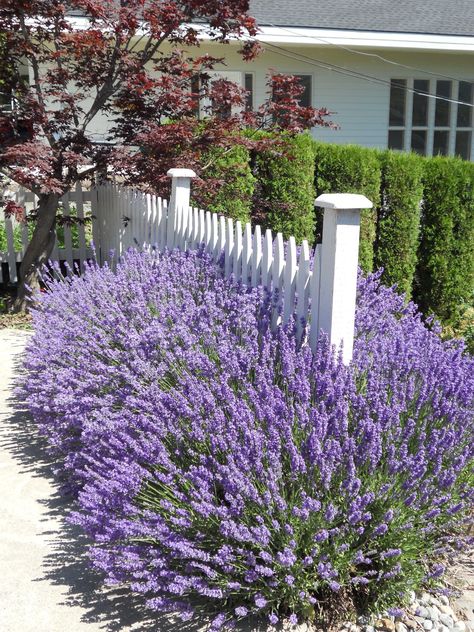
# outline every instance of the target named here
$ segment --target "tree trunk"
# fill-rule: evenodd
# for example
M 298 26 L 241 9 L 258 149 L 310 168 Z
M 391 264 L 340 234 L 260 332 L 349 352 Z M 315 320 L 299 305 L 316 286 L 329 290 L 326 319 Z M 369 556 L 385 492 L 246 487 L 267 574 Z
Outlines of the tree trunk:
M 56 217 L 60 198 L 59 194 L 43 194 L 39 196 L 38 215 L 32 237 L 20 266 L 19 281 L 17 295 L 12 307 L 15 312 L 27 311 L 30 290 L 38 290 L 40 286 L 38 273 L 40 269 L 49 259 L 53 250 L 55 241 Z

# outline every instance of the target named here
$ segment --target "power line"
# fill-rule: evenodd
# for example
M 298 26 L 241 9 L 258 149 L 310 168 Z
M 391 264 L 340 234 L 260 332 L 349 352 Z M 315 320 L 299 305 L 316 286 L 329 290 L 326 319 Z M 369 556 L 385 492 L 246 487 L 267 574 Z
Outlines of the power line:
M 279 29 L 294 35 L 315 41 L 319 41 L 335 47 L 358 55 L 376 58 L 389 64 L 407 69 L 414 70 L 418 72 L 455 81 L 463 82 L 465 80 L 441 73 L 437 73 L 409 65 L 403 64 L 386 58 L 376 53 L 371 53 L 355 49 L 336 43 L 324 38 L 312 35 L 306 35 L 281 26 L 270 24 L 273 28 Z
M 278 54 L 317 67 L 321 67 L 336 73 L 356 78 L 376 84 L 390 87 L 393 84 L 389 81 L 379 78 L 354 70 L 302 54 L 298 53 L 277 45 L 265 42 L 263 47 L 270 47 Z M 412 88 L 407 86 L 403 88 L 408 92 L 429 98 L 442 101 L 474 108 L 474 104 L 449 98 Z

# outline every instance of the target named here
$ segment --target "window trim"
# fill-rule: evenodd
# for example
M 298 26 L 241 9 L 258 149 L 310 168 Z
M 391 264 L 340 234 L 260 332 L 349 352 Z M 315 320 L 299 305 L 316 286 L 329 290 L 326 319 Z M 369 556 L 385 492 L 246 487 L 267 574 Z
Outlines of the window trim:
M 389 132 L 394 131 L 403 131 L 403 147 L 400 151 L 412 151 L 411 138 L 413 131 L 427 131 L 425 156 L 433 156 L 434 138 L 436 131 L 448 131 L 448 156 L 454 156 L 455 154 L 457 132 L 471 132 L 471 140 L 470 155 L 466 159 L 474 162 L 474 111 L 471 117 L 471 127 L 457 127 L 457 121 L 458 103 L 450 103 L 449 126 L 435 126 L 435 119 L 437 99 L 428 98 L 428 113 L 426 126 L 412 125 L 413 117 L 413 96 L 414 82 L 420 79 L 427 80 L 429 84 L 429 94 L 437 94 L 437 82 L 444 79 L 417 77 L 399 77 L 391 78 L 388 90 L 388 108 L 387 145 L 389 149 Z M 406 80 L 405 105 L 405 126 L 390 125 L 390 95 L 392 82 Z M 460 81 L 451 80 L 451 97 L 455 102 L 459 97 L 459 87 Z M 461 80 L 472 85 L 472 99 L 474 103 L 474 78 L 466 79 Z

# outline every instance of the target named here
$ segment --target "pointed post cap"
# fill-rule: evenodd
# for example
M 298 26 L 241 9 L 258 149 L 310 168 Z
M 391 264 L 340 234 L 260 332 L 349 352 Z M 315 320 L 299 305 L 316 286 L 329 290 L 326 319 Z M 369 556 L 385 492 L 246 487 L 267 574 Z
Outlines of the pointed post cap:
M 192 170 L 190 169 L 176 168 L 172 168 L 168 170 L 167 175 L 168 176 L 172 178 L 192 178 L 196 177 L 196 173 Z
M 338 210 L 351 209 L 366 209 L 373 208 L 373 203 L 364 196 L 359 194 L 339 193 L 334 193 L 332 194 L 321 194 L 315 201 L 315 206 L 323 208 Z

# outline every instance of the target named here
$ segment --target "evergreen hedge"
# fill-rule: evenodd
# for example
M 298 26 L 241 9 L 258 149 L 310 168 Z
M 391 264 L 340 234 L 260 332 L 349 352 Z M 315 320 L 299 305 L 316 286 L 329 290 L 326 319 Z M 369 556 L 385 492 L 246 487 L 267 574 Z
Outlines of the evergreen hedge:
M 315 221 L 314 201 L 315 197 L 314 182 L 314 153 L 312 137 L 308 134 L 302 134 L 295 137 L 282 135 L 282 145 L 255 153 L 253 161 L 253 172 L 256 179 L 256 189 L 253 220 L 264 228 L 269 228 L 276 233 L 281 231 L 286 239 L 293 234 L 298 243 L 305 239 L 312 243 L 314 239 Z
M 396 284 L 399 290 L 405 292 L 407 297 L 411 297 L 412 287 L 417 261 L 417 254 L 420 226 L 420 216 L 423 193 L 423 159 L 415 154 L 401 153 L 388 151 L 379 153 L 382 170 L 381 204 L 378 216 L 374 263 L 376 268 L 383 267 L 382 281 L 387 285 Z
M 201 162 L 203 166 L 210 165 L 201 173 L 204 181 L 204 186 L 198 184 L 194 188 L 194 200 L 204 209 L 222 214 L 245 223 L 250 221 L 253 196 L 255 187 L 255 179 L 251 172 L 249 151 L 244 146 L 236 145 L 230 151 L 220 148 L 212 149 L 203 156 Z M 205 185 L 211 179 L 220 183 L 216 186 L 206 187 Z
M 433 313 L 448 325 L 457 318 L 458 307 L 462 304 L 471 303 L 474 285 L 474 165 L 457 158 L 436 157 L 425 161 L 424 178 L 424 196 L 421 240 L 418 255 L 418 264 L 416 278 L 415 297 L 424 313 Z
M 373 270 L 373 251 L 376 232 L 376 209 L 379 203 L 381 183 L 381 169 L 377 154 L 374 150 L 356 146 L 328 144 L 314 142 L 313 146 L 315 154 L 315 179 L 316 195 L 327 193 L 356 193 L 365 195 L 374 204 L 374 208 L 363 210 L 361 216 L 361 228 L 359 254 L 359 262 L 362 269 L 367 272 Z M 318 224 L 321 225 L 321 217 L 318 217 Z

